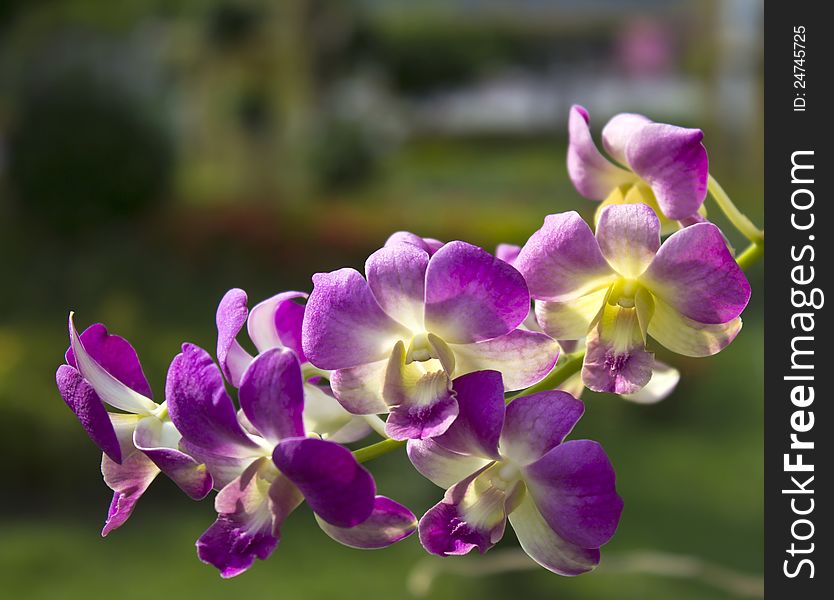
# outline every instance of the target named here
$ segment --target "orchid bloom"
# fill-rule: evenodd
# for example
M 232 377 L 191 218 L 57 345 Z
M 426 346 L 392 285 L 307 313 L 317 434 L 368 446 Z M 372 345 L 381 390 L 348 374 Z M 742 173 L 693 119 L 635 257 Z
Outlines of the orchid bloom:
M 430 509 L 419 521 L 419 538 L 426 550 L 441 556 L 466 554 L 476 547 L 482 554 L 501 540 L 508 519 L 523 549 L 540 565 L 561 575 L 577 575 L 595 568 L 600 558 L 599 548 L 613 536 L 620 519 L 622 502 L 615 489 L 615 473 L 607 455 L 598 443 L 588 440 L 563 441 L 585 411 L 583 403 L 562 391 L 544 391 L 519 398 L 505 405 L 501 375 L 494 371 L 481 371 L 459 377 L 454 382 L 460 413 L 457 419 L 444 434 L 428 440 L 409 440 L 408 455 L 417 470 L 437 485 L 447 490 L 443 500 Z
M 254 359 L 240 344 L 236 338 L 245 324 L 250 339 L 259 353 L 275 348 L 288 348 L 295 352 L 305 373 L 304 392 L 305 397 L 304 412 L 305 427 L 309 430 L 314 431 L 322 437 L 340 443 L 349 443 L 365 437 L 371 429 L 366 421 L 347 412 L 334 397 L 329 389 L 318 385 L 322 375 L 330 375 L 318 371 L 306 359 L 301 346 L 301 329 L 306 306 L 296 302 L 307 298 L 307 293 L 292 291 L 280 293 L 258 304 L 249 312 L 247 308 L 247 295 L 242 289 L 233 288 L 224 295 L 217 309 L 216 322 L 218 331 L 217 356 L 223 374 L 233 386 L 239 387 L 243 374 Z
M 161 470 L 168 476 L 190 497 L 198 500 L 204 498 L 212 489 L 212 480 L 205 467 L 179 449 L 180 436 L 168 415 L 166 403 L 158 404 L 152 400 L 152 393 L 134 348 L 124 338 L 109 334 L 103 324 L 94 324 L 78 335 L 70 313 L 69 322 L 70 346 L 65 355 L 66 364 L 61 365 L 56 372 L 57 387 L 63 399 L 79 420 L 91 439 L 103 451 L 101 468 L 105 483 L 114 491 L 102 535 L 106 535 L 123 524 L 130 516 L 137 502 Z M 123 412 L 111 413 L 106 410 L 104 403 Z
M 702 143 L 703 133 L 700 129 L 691 129 L 653 122 L 643 115 L 628 113 L 617 114 L 603 127 L 602 138 L 604 149 L 620 166 L 606 159 L 599 151 L 593 141 L 589 127 L 589 114 L 583 106 L 575 105 L 570 110 L 568 127 L 569 139 L 567 166 L 569 176 L 578 192 L 586 198 L 603 202 L 601 208 L 610 204 L 641 203 L 651 206 L 660 217 L 664 233 L 674 230 L 674 220 L 686 225 L 704 220 L 699 212 L 706 196 L 709 166 L 707 153 Z
M 453 377 L 477 370 L 492 369 L 502 372 L 507 390 L 522 389 L 542 379 L 556 363 L 559 345 L 545 334 L 517 329 L 529 312 L 530 298 L 524 279 L 517 270 L 476 246 L 458 240 L 438 246 L 412 234 L 400 233 L 389 239 L 385 246 L 371 255 L 365 265 L 366 278 L 352 268 L 316 274 L 302 328 L 302 350 L 315 367 L 332 370 L 331 385 L 338 400 L 353 414 L 390 413 L 384 429 L 391 439 L 422 439 L 442 434 L 455 419 L 459 410 L 450 384 Z
M 676 232 L 660 246 L 660 223 L 652 208 L 642 204 L 606 206 L 600 214 L 596 236 L 575 211 L 546 217 L 543 227 L 532 235 L 514 263 L 524 275 L 536 303 L 536 317 L 545 332 L 557 339 L 579 339 L 587 335 L 587 347 L 582 374 L 586 386 L 595 391 L 632 394 L 643 388 L 652 376 L 653 354 L 646 350 L 647 335 L 671 351 L 694 358 L 716 354 L 733 340 L 742 326 L 739 316 L 750 298 L 750 285 L 726 246 L 720 230 L 712 223 L 698 223 Z
M 225 389 L 220 371 L 206 351 L 186 343 L 170 365 L 166 387 L 171 417 L 183 436 L 183 442 L 192 454 L 205 462 L 219 492 L 214 501 L 218 520 L 197 540 L 198 558 L 216 567 L 223 577 L 232 577 L 248 569 L 256 558 L 265 560 L 277 546 L 284 519 L 304 501 L 310 505 L 321 528 L 332 538 L 348 546 L 360 548 L 382 548 L 409 536 L 416 528 L 416 519 L 408 509 L 385 497 L 376 495 L 374 480 L 346 448 L 306 430 L 303 416 L 305 397 L 301 367 L 296 354 L 288 349 L 270 348 L 260 353 L 243 372 L 239 381 L 240 415 Z

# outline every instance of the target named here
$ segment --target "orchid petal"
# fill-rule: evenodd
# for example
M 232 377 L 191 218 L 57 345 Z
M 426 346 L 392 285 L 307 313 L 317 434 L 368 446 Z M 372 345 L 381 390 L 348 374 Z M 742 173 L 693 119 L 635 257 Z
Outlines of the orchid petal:
M 410 332 L 383 311 L 364 278 L 354 269 L 343 269 L 329 273 L 320 273 L 313 276 L 314 288 L 307 304 L 302 331 L 304 353 L 315 366 L 324 369 L 343 369 L 378 361 L 385 358 L 396 341 L 410 336 Z
M 366 261 L 365 270 L 368 284 L 380 306 L 387 314 L 413 331 L 420 331 L 424 329 L 424 307 L 426 270 L 429 263 L 429 253 L 410 244 L 400 244 L 388 245 L 373 253 Z
M 348 528 L 337 527 L 328 523 L 316 514 L 316 520 L 323 531 L 334 540 L 349 547 L 360 549 L 377 549 L 389 546 L 411 535 L 417 529 L 417 520 L 412 512 L 400 504 L 384 496 L 376 496 L 374 503 L 374 509 L 370 517 L 361 524 Z
M 67 365 L 61 365 L 56 372 L 56 383 L 62 398 L 78 419 L 92 441 L 109 457 L 116 463 L 121 463 L 122 457 L 118 439 L 114 430 L 109 416 L 103 404 L 93 388 L 74 367 Z
M 597 200 L 603 200 L 609 193 L 613 189 L 620 185 L 630 183 L 636 179 L 633 174 L 616 166 L 602 156 L 593 141 L 589 127 L 589 116 L 586 109 L 578 105 L 571 106 L 568 124 L 568 130 L 569 142 L 567 156 L 567 166 L 569 177 L 580 194 L 588 199 Z
M 537 320 L 544 332 L 556 339 L 563 340 L 576 340 L 584 338 L 587 334 L 593 322 L 600 312 L 605 303 L 610 288 L 603 288 L 596 291 L 565 302 L 555 302 L 536 300 L 535 305 L 535 311 Z
M 366 436 L 371 431 L 370 427 L 364 419 L 355 416 L 345 410 L 336 398 L 320 387 L 311 383 L 305 383 L 304 388 L 304 403 L 303 418 L 305 431 L 319 434 L 322 438 L 339 443 L 348 443 L 356 441 Z
M 216 313 L 216 324 L 218 332 L 217 347 L 217 356 L 219 364 L 224 376 L 233 386 L 238 387 L 241 378 L 246 368 L 252 360 L 252 356 L 242 348 L 236 339 L 236 337 L 246 322 L 248 313 L 247 305 L 247 295 L 243 290 L 235 288 L 227 291 L 219 303 Z
M 127 385 L 106 370 L 89 354 L 80 339 L 73 322 L 73 313 L 69 317 L 69 326 L 71 346 L 77 369 L 92 387 L 101 400 L 114 407 L 124 411 L 139 414 L 148 414 L 157 408 L 157 404 L 147 397 Z
M 585 548 L 597 548 L 609 541 L 616 530 L 624 504 L 616 491 L 614 470 L 602 447 L 596 442 L 585 440 L 572 440 L 554 447 L 538 460 L 523 469 L 528 491 L 545 520 L 559 537 Z
M 400 244 L 409 244 L 427 252 L 431 257 L 444 243 L 438 240 L 431 238 L 423 238 L 413 233 L 404 231 L 399 231 L 392 234 L 385 242 L 385 246 L 394 246 Z
M 504 421 L 505 404 L 504 399 L 504 387 L 500 373 L 496 371 L 478 371 L 456 378 L 453 383 L 459 414 L 444 434 L 434 439 L 438 444 L 453 452 L 492 459 L 498 459 L 498 443 Z
M 575 576 L 591 570 L 600 562 L 600 552 L 597 548 L 586 549 L 566 541 L 553 531 L 543 517 L 528 493 L 514 511 L 509 514 L 509 520 L 522 548 L 532 559 L 545 568 L 558 574 L 566 576 Z
M 338 527 L 353 527 L 365 521 L 373 512 L 375 493 L 375 484 L 369 472 L 357 462 L 349 450 L 335 443 L 315 438 L 290 438 L 280 441 L 273 452 L 273 459 L 279 470 L 298 487 L 312 510 L 327 522 Z
M 624 277 L 635 278 L 644 272 L 654 258 L 660 246 L 660 223 L 654 211 L 645 204 L 622 204 L 609 206 L 600 213 L 596 236 L 602 253 L 612 268 Z
M 301 346 L 301 330 L 305 310 L 304 306 L 294 301 L 300 299 L 305 299 L 309 296 L 304 292 L 290 291 L 278 294 L 256 305 L 250 312 L 246 323 L 249 336 L 260 354 L 271 348 L 286 347 L 292 349 L 298 356 L 301 363 L 305 362 Z
M 349 368 L 336 370 L 331 373 L 331 387 L 338 401 L 348 412 L 359 415 L 387 413 L 389 409 L 382 397 L 382 393 L 389 359 L 386 359 Z
M 241 379 L 239 394 L 240 406 L 249 421 L 264 438 L 273 444 L 286 437 L 304 436 L 305 432 L 303 421 L 304 399 L 304 388 L 300 364 L 294 352 L 281 348 L 273 348 L 265 351 L 257 356 Z
M 561 443 L 574 427 L 584 413 L 584 404 L 564 391 L 554 390 L 535 393 L 515 399 L 507 405 L 505 420 L 499 443 L 501 454 L 519 464 L 529 464 L 535 461 Z
M 680 372 L 676 369 L 659 361 L 655 361 L 652 371 L 652 377 L 645 387 L 632 394 L 626 394 L 622 395 L 623 398 L 639 404 L 654 404 L 664 399 L 670 395 L 677 385 L 680 379 Z
M 524 275 L 533 298 L 551 301 L 568 301 L 609 286 L 616 279 L 616 275 L 602 255 L 597 241 L 587 223 L 574 211 L 547 216 L 542 227 L 533 234 L 522 249 L 514 265 Z
M 684 316 L 667 303 L 655 297 L 655 309 L 648 328 L 648 334 L 663 346 L 678 354 L 693 357 L 702 357 L 714 355 L 731 343 L 741 330 L 742 320 L 738 317 L 726 323 L 720 324 L 710 324 L 700 323 Z
M 448 343 L 468 343 L 489 339 L 506 334 L 516 328 L 529 313 L 530 298 L 523 276 L 511 266 L 476 246 L 459 241 L 446 243 L 431 259 L 426 272 L 425 305 L 425 327 Z
M 628 143 L 640 129 L 653 122 L 643 115 L 632 113 L 620 113 L 609 120 L 607 124 L 603 127 L 602 134 L 603 146 L 608 154 L 622 164 L 627 165 L 625 150 Z
M 528 387 L 543 379 L 552 369 L 559 357 L 559 344 L 554 339 L 542 333 L 517 329 L 506 335 L 489 340 L 470 344 L 456 344 L 450 345 L 456 359 L 455 374 L 460 375 L 476 371 L 489 370 L 499 371 L 503 378 L 503 382 L 505 390 L 516 390 Z
M 709 165 L 706 150 L 702 144 L 703 132 L 698 129 L 688 129 L 665 124 L 651 123 L 639 129 L 629 140 L 625 149 L 625 158 L 631 169 L 651 186 L 663 213 L 670 219 L 683 219 L 697 212 L 706 197 Z
M 418 472 L 441 488 L 447 489 L 492 462 L 486 458 L 461 454 L 449 450 L 442 446 L 434 439 L 408 440 L 407 451 L 410 460 Z
M 627 204 L 644 204 L 648 206 L 654 211 L 660 222 L 660 236 L 667 236 L 681 228 L 681 222 L 667 218 L 662 212 L 653 192 L 649 186 L 643 182 L 638 182 L 632 185 L 622 186 L 614 189 L 598 207 L 595 212 L 594 223 L 598 224 L 601 213 L 609 206 Z M 703 204 L 697 216 L 706 212 Z
M 729 322 L 739 316 L 748 303 L 751 293 L 750 286 L 743 272 L 733 258 L 718 227 L 710 223 L 698 223 L 681 230 L 669 237 L 662 246 L 641 280 L 651 292 L 685 316 L 700 323 L 717 324 Z
M 511 265 L 513 265 L 521 249 L 520 246 L 511 244 L 501 243 L 496 248 L 495 257 Z

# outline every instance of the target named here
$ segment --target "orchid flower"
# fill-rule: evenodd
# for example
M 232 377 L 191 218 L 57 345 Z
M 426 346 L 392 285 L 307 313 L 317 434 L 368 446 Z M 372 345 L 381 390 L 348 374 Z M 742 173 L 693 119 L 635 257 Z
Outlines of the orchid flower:
M 220 370 L 206 351 L 187 343 L 171 363 L 166 387 L 171 417 L 183 435 L 183 444 L 204 462 L 220 490 L 214 501 L 218 520 L 197 540 L 198 558 L 216 567 L 223 577 L 232 577 L 248 569 L 256 558 L 264 560 L 273 552 L 280 538 L 280 528 L 287 516 L 304 501 L 310 505 L 322 530 L 338 542 L 357 548 L 382 548 L 406 537 L 415 531 L 416 519 L 408 509 L 386 497 L 376 495 L 374 480 L 345 447 L 306 431 L 303 416 L 305 397 L 301 367 L 296 354 L 289 349 L 271 348 L 260 353 L 243 372 L 239 381 L 240 415 L 226 392 Z
M 65 355 L 66 364 L 59 366 L 56 375 L 57 386 L 63 399 L 77 417 L 91 439 L 103 451 L 101 468 L 105 483 L 114 491 L 102 535 L 106 535 L 123 524 L 130 516 L 137 502 L 161 470 L 168 476 L 191 498 L 199 500 L 206 496 L 212 488 L 212 480 L 205 467 L 179 448 L 180 435 L 169 418 L 165 401 L 160 405 L 152 400 L 152 393 L 134 348 L 124 338 L 109 334 L 103 324 L 94 324 L 78 335 L 71 312 L 69 319 L 70 346 Z M 111 413 L 106 410 L 104 403 L 123 412 Z
M 459 412 L 450 383 L 453 377 L 477 370 L 494 369 L 502 372 L 507 390 L 524 388 L 542 379 L 556 363 L 559 345 L 545 334 L 517 329 L 529 312 L 530 298 L 524 279 L 513 267 L 473 245 L 458 240 L 437 247 L 412 234 L 399 233 L 389 239 L 385 246 L 371 255 L 365 265 L 366 279 L 356 270 L 347 268 L 313 276 L 314 288 L 308 302 L 302 330 L 303 351 L 315 367 L 332 370 L 331 385 L 338 400 L 353 414 L 390 413 L 384 428 L 388 436 L 397 440 L 431 437 L 445 432 Z
M 578 339 L 588 336 L 582 376 L 586 386 L 595 391 L 633 394 L 645 386 L 653 374 L 654 355 L 646 350 L 647 335 L 671 351 L 694 358 L 716 354 L 733 340 L 742 326 L 739 316 L 750 298 L 750 285 L 726 247 L 721 231 L 712 223 L 698 223 L 676 232 L 660 245 L 660 222 L 652 209 L 644 204 L 610 205 L 601 211 L 596 236 L 575 211 L 546 217 L 543 227 L 532 235 L 514 263 L 524 275 L 536 303 L 536 317 L 545 332 L 557 339 Z
M 443 500 L 427 511 L 419 523 L 419 539 L 428 552 L 442 556 L 466 554 L 476 547 L 483 554 L 502 538 L 508 519 L 526 553 L 545 568 L 563 575 L 577 575 L 595 568 L 600 558 L 600 548 L 614 535 L 622 510 L 622 501 L 615 489 L 615 472 L 600 444 L 587 440 L 563 441 L 585 411 L 583 403 L 562 391 L 545 391 L 518 398 L 505 405 L 500 372 L 482 371 L 460 376 L 453 382 L 460 411 L 458 418 L 444 434 L 428 440 L 409 440 L 408 455 L 417 470 L 437 485 L 447 490 Z
M 707 152 L 702 143 L 703 133 L 700 129 L 691 129 L 653 122 L 643 115 L 628 113 L 617 114 L 603 127 L 602 138 L 604 149 L 620 166 L 606 159 L 599 151 L 593 141 L 589 127 L 589 114 L 583 106 L 575 105 L 570 110 L 568 129 L 569 141 L 567 157 L 568 174 L 578 192 L 586 198 L 604 202 L 600 208 L 611 204 L 640 203 L 650 205 L 660 218 L 664 234 L 675 229 L 674 220 L 686 225 L 702 221 L 702 205 L 707 193 L 709 169 Z
M 319 371 L 308 362 L 301 347 L 301 328 L 306 307 L 296 301 L 307 299 L 307 293 L 292 291 L 280 293 L 256 305 L 250 313 L 247 308 L 247 295 L 242 289 L 230 289 L 223 297 L 216 312 L 216 322 L 218 331 L 217 356 L 223 374 L 233 386 L 239 387 L 243 374 L 254 359 L 240 344 L 236 338 L 245 324 L 250 339 L 259 353 L 275 348 L 290 348 L 298 357 L 305 377 L 304 388 L 304 418 L 306 428 L 329 440 L 341 443 L 349 443 L 365 437 L 371 429 L 366 421 L 347 412 L 334 397 L 330 389 L 318 385 L 322 375 L 329 377 L 328 373 Z

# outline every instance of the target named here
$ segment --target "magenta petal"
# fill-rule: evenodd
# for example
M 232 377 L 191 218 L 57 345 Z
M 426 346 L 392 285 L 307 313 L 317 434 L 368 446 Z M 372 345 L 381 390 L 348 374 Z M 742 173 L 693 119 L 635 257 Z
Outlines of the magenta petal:
M 400 231 L 392 234 L 385 242 L 385 246 L 393 246 L 399 244 L 408 244 L 425 251 L 431 256 L 441 247 L 445 244 L 441 241 L 431 238 L 423 238 L 413 233 L 404 231 Z
M 299 304 L 296 300 L 306 299 L 308 295 L 302 292 L 290 291 L 278 294 L 256 305 L 249 314 L 247 321 L 247 328 L 250 338 L 259 352 L 264 352 L 270 348 L 285 347 L 292 349 L 298 356 L 301 363 L 306 361 L 301 346 L 301 331 L 305 309 L 305 305 Z
M 639 204 L 628 204 L 610 205 L 603 208 L 599 217 L 596 236 L 602 253 L 612 268 L 625 277 L 635 278 L 642 274 L 654 258 L 660 246 L 660 222 L 653 209 L 646 205 Z
M 56 383 L 62 398 L 78 419 L 92 441 L 116 463 L 121 463 L 122 457 L 119 442 L 109 416 L 102 402 L 92 387 L 73 366 L 61 365 L 56 372 Z
M 375 485 L 371 474 L 357 462 L 349 450 L 335 443 L 315 438 L 291 438 L 279 442 L 273 453 L 273 460 L 280 471 L 297 486 L 314 512 L 327 522 L 338 527 L 353 527 L 365 521 L 374 509 Z
M 528 315 L 530 304 L 530 297 L 523 277 L 516 269 L 479 248 L 464 242 L 456 241 L 445 244 L 431 259 L 426 272 L 425 309 L 426 328 L 440 337 L 447 343 L 467 343 L 494 338 L 514 330 Z
M 582 196 L 594 200 L 603 200 L 618 186 L 633 181 L 633 175 L 624 170 L 619 168 L 602 156 L 593 141 L 589 127 L 589 116 L 587 111 L 578 104 L 571 107 L 568 124 L 569 143 L 567 157 L 567 168 L 569 176 L 577 190 Z
M 654 360 L 654 354 L 646 351 L 642 344 L 636 345 L 621 350 L 614 347 L 608 336 L 600 334 L 598 327 L 591 331 L 588 337 L 582 372 L 582 380 L 588 388 L 594 391 L 621 394 L 632 394 L 643 388 L 651 379 Z
M 496 248 L 495 256 L 511 265 L 513 265 L 521 249 L 520 246 L 511 244 L 501 243 Z
M 378 303 L 387 314 L 414 331 L 423 330 L 424 315 L 425 277 L 429 259 L 428 253 L 410 244 L 395 244 L 386 246 L 375 252 L 367 259 L 365 267 L 367 281 Z
M 318 522 L 323 531 L 333 539 L 349 547 L 361 549 L 377 549 L 389 546 L 411 535 L 417 528 L 417 519 L 411 511 L 402 505 L 384 496 L 376 496 L 373 511 L 368 519 L 356 526 L 348 528 L 336 527 L 319 518 Z
M 220 372 L 206 351 L 192 344 L 183 344 L 181 353 L 174 358 L 169 368 L 166 385 L 167 406 L 172 420 L 186 442 L 213 452 L 229 456 L 238 456 L 248 453 L 257 446 L 242 429 L 237 419 L 236 411 L 231 399 L 226 392 Z
M 709 165 L 707 153 L 702 143 L 703 133 L 700 129 L 689 129 L 663 124 L 653 123 L 640 128 L 630 139 L 625 149 L 625 156 L 631 169 L 651 186 L 663 214 L 670 219 L 683 219 L 697 212 L 706 197 Z
M 585 295 L 613 281 L 615 274 L 601 253 L 598 242 L 587 223 L 574 211 L 547 216 L 542 227 L 531 236 L 520 252 L 515 264 L 526 280 L 532 296 L 536 299 L 554 301 L 566 301 Z
M 308 360 L 321 369 L 343 369 L 381 360 L 387 356 L 398 339 L 409 337 L 409 331 L 383 311 L 364 278 L 355 270 L 346 268 L 329 273 L 320 273 L 313 276 L 314 289 L 307 303 L 302 332 L 303 348 Z
M 466 455 L 498 459 L 498 443 L 504 421 L 505 404 L 504 399 L 504 388 L 501 375 L 498 371 L 478 371 L 456 378 L 453 382 L 453 389 L 456 395 L 459 412 L 458 416 L 445 433 L 434 440 L 438 444 L 451 451 Z
M 434 399 L 431 404 L 423 405 L 404 405 L 391 407 L 385 426 L 385 433 L 394 440 L 427 439 L 443 434 L 455 420 L 458 413 L 458 407 L 453 394 L 444 392 L 442 397 Z
M 628 143 L 640 129 L 651 123 L 651 120 L 642 115 L 633 113 L 620 113 L 611 118 L 602 131 L 603 148 L 616 160 L 622 164 L 627 165 L 627 159 L 625 153 L 626 147 Z
M 79 335 L 84 348 L 91 357 L 108 373 L 127 386 L 148 398 L 152 398 L 152 391 L 143 371 L 136 352 L 129 342 L 120 336 L 109 334 L 105 326 L 101 323 L 92 325 Z M 66 351 L 65 358 L 67 363 L 73 367 L 77 367 L 74 353 L 71 347 Z
M 247 295 L 243 290 L 235 288 L 228 291 L 221 300 L 216 312 L 216 324 L 218 332 L 217 349 L 217 359 L 224 376 L 233 386 L 237 387 L 242 375 L 252 358 L 237 341 L 236 337 L 247 320 L 248 312 L 247 305 Z
M 584 404 L 569 394 L 559 390 L 552 390 L 535 393 L 515 399 L 507 405 L 505 421 L 500 440 L 500 447 L 503 455 L 521 464 L 528 464 L 535 461 L 561 443 L 574 427 L 584 413 Z
M 185 493 L 193 499 L 199 500 L 207 496 L 213 486 L 212 478 L 206 469 L 206 465 L 198 463 L 195 459 L 176 448 L 163 446 L 162 423 L 155 417 L 147 417 L 139 421 L 132 439 L 136 448 L 140 450 Z M 172 423 L 168 422 L 166 426 L 173 427 Z
M 305 432 L 303 422 L 304 394 L 302 373 L 298 359 L 292 351 L 278 348 L 272 348 L 259 355 L 252 363 L 242 378 L 239 391 L 239 398 L 241 407 L 248 420 L 262 436 L 273 444 L 286 437 L 304 436 Z
M 559 536 L 584 548 L 597 548 L 608 542 L 615 532 L 622 512 L 623 503 L 616 491 L 614 470 L 602 447 L 596 442 L 585 440 L 567 441 L 555 447 L 536 462 L 523 468 L 528 489 L 545 520 Z
M 710 223 L 698 223 L 681 230 L 669 237 L 661 247 L 642 279 L 652 292 L 685 316 L 700 323 L 709 324 L 720 324 L 728 322 L 740 315 L 749 301 L 751 290 L 745 275 L 731 255 L 719 228 Z
M 121 464 L 116 463 L 103 454 L 101 468 L 105 483 L 114 493 L 108 512 L 107 519 L 100 535 L 105 536 L 125 523 L 130 516 L 136 504 L 160 471 L 152 461 L 140 451 L 134 450 L 125 454 Z

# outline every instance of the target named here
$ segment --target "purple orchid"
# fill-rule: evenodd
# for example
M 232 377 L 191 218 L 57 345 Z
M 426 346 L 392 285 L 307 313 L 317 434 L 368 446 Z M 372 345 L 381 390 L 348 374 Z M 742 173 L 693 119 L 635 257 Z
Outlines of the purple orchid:
M 595 567 L 600 557 L 599 548 L 613 536 L 620 519 L 622 502 L 615 489 L 615 472 L 599 443 L 587 440 L 563 441 L 585 411 L 582 402 L 561 391 L 541 392 L 519 398 L 505 406 L 501 374 L 492 370 L 463 375 L 454 381 L 460 413 L 457 419 L 443 435 L 427 440 L 409 440 L 408 455 L 416 469 L 434 483 L 447 490 L 443 500 L 430 509 L 419 522 L 420 543 L 431 553 L 443 556 L 465 554 L 476 548 L 483 554 L 500 540 L 509 519 L 523 549 L 538 563 L 550 570 L 563 575 L 578 575 Z
M 90 437 L 103 452 L 101 469 L 105 482 L 114 492 L 102 536 L 106 535 L 123 524 L 130 516 L 137 502 L 161 470 L 193 499 L 203 499 L 212 488 L 212 480 L 205 467 L 179 448 L 180 436 L 168 416 L 166 403 L 158 404 L 152 400 L 152 393 L 134 348 L 123 338 L 108 333 L 104 325 L 95 323 L 78 336 L 70 313 L 69 322 L 70 346 L 65 355 L 66 364 L 61 365 L 56 372 L 56 382 L 62 398 L 75 414 Z M 123 412 L 111 413 L 106 410 L 104 403 Z
M 304 418 L 306 430 L 314 432 L 323 438 L 340 443 L 349 443 L 365 437 L 371 429 L 366 421 L 347 412 L 335 398 L 329 388 L 319 385 L 323 378 L 329 378 L 330 374 L 317 369 L 307 361 L 301 346 L 301 331 L 306 307 L 298 302 L 307 298 L 307 293 L 292 291 L 280 293 L 256 305 L 250 312 L 247 307 L 247 295 L 243 290 L 235 288 L 228 291 L 221 300 L 216 313 L 216 323 L 218 331 L 217 356 L 223 374 L 233 386 L 238 387 L 246 370 L 252 363 L 254 359 L 236 339 L 245 324 L 249 337 L 259 354 L 274 348 L 290 348 L 299 359 L 304 377 Z
M 602 130 L 603 147 L 622 167 L 604 158 L 594 143 L 589 128 L 589 114 L 583 106 L 575 105 L 570 110 L 568 130 L 569 140 L 567 159 L 568 173 L 575 187 L 584 197 L 603 202 L 603 206 L 626 203 L 643 203 L 652 207 L 661 219 L 664 232 L 670 231 L 676 220 L 686 225 L 704 220 L 699 213 L 706 195 L 709 167 L 707 153 L 702 143 L 703 133 L 700 129 L 691 129 L 653 122 L 643 115 L 628 113 L 616 114 Z
M 219 492 L 214 502 L 219 518 L 197 541 L 199 559 L 218 568 L 222 577 L 232 577 L 248 569 L 256 559 L 266 559 L 277 545 L 283 520 L 304 501 L 310 505 L 321 528 L 332 538 L 348 546 L 360 548 L 383 548 L 412 534 L 416 527 L 416 519 L 408 509 L 385 497 L 376 495 L 374 480 L 345 447 L 309 434 L 304 428 L 304 384 L 297 354 L 287 349 L 271 348 L 260 353 L 244 371 L 239 381 L 240 414 L 226 392 L 221 373 L 206 351 L 187 343 L 171 364 L 166 388 L 171 418 L 183 434 L 183 443 L 191 453 L 205 462 Z
M 587 347 L 582 374 L 587 388 L 629 395 L 644 387 L 651 377 L 654 357 L 645 347 L 647 335 L 670 350 L 686 356 L 699 357 L 716 354 L 733 340 L 742 326 L 739 316 L 750 298 L 750 285 L 726 246 L 721 230 L 711 223 L 699 223 L 674 233 L 660 246 L 660 222 L 652 209 L 642 204 L 610 205 L 601 212 L 596 237 L 575 211 L 547 216 L 543 227 L 532 235 L 514 264 L 523 273 L 536 303 L 537 320 L 547 334 L 559 339 L 579 339 L 587 335 Z
M 368 258 L 365 266 L 366 278 L 352 268 L 314 275 L 314 289 L 309 299 L 303 324 L 302 341 L 304 353 L 315 366 L 333 371 L 330 383 L 337 398 L 353 414 L 391 413 L 385 425 L 387 435 L 398 440 L 430 437 L 444 433 L 459 412 L 450 381 L 455 376 L 483 369 L 500 370 L 508 390 L 524 388 L 542 379 L 556 363 L 559 345 L 545 334 L 518 329 L 530 310 L 530 297 L 524 280 L 517 270 L 478 247 L 459 241 L 438 245 L 412 234 L 398 233 Z

